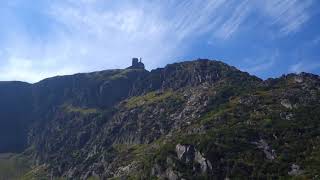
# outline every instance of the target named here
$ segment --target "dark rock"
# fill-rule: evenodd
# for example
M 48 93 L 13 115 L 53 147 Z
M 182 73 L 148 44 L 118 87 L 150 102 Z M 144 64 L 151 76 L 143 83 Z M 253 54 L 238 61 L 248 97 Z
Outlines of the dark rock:
M 278 176 L 289 177 L 302 171 L 295 166 L 290 169 L 288 162 L 303 162 L 303 173 L 312 178 L 317 176 L 317 155 L 319 151 L 320 81 L 319 76 L 305 73 L 285 75 L 279 78 L 264 81 L 218 61 L 200 60 L 172 64 L 148 72 L 135 60 L 134 67 L 122 70 L 112 70 L 83 74 L 50 78 L 34 84 L 15 82 L 0 82 L 0 122 L 0 151 L 5 152 L 11 151 L 18 152 L 24 151 L 21 155 L 28 156 L 33 163 L 35 169 L 54 176 L 72 179 L 81 179 L 94 178 L 107 179 L 115 177 L 125 179 L 133 178 L 142 179 L 162 178 L 175 179 L 237 179 L 245 177 L 256 179 L 266 179 Z

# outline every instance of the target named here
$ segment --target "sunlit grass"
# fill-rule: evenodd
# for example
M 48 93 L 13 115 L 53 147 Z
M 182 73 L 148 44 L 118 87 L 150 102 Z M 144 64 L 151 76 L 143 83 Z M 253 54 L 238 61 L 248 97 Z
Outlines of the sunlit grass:
M 22 176 L 30 169 L 30 165 L 28 160 L 24 157 L 23 156 L 9 153 L 5 153 L 7 154 L 0 154 L 0 180 L 10 180 L 21 179 Z

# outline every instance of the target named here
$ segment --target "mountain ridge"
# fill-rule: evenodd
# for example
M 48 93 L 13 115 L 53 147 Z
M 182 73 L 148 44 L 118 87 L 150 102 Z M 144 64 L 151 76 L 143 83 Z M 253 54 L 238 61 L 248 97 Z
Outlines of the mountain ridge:
M 307 73 L 285 75 L 278 78 L 263 80 L 219 61 L 198 60 L 171 64 L 164 67 L 149 71 L 138 69 L 110 70 L 49 78 L 34 84 L 24 84 L 29 91 L 22 97 L 32 97 L 26 100 L 27 114 L 17 119 L 17 124 L 25 128 L 28 140 L 23 142 L 24 148 L 17 150 L 32 161 L 37 170 L 33 169 L 25 177 L 41 176 L 46 179 L 51 175 L 68 179 L 109 178 L 115 177 L 145 179 L 153 178 L 184 179 L 194 178 L 261 177 L 293 176 L 316 177 L 319 172 L 314 164 L 319 163 L 316 149 L 312 150 L 319 137 L 317 131 L 319 124 L 317 119 L 319 106 L 320 77 Z M 287 145 L 281 141 L 286 141 L 297 149 L 295 130 L 302 134 L 299 141 L 304 142 L 308 148 L 299 152 L 284 149 Z M 0 96 L 5 97 L 1 93 L 2 83 L 0 83 Z M 293 158 L 293 155 L 303 157 L 300 159 Z M 316 160 L 307 160 L 313 156 Z M 288 134 L 281 134 L 281 129 Z M 8 111 L 0 110 L 0 114 Z M 26 124 L 24 118 L 30 121 Z

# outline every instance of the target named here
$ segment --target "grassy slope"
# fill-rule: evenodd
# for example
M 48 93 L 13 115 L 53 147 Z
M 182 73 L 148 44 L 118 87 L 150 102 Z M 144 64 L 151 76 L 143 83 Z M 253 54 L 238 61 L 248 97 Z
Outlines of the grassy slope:
M 8 179 L 12 180 L 19 179 L 29 170 L 30 170 L 30 164 L 28 160 L 24 157 L 20 155 L 12 154 L 0 154 L 0 180 L 6 180 Z

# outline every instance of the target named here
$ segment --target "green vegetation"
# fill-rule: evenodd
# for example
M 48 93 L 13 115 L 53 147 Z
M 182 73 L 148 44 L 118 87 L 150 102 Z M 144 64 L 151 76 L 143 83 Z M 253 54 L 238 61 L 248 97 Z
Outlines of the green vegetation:
M 71 113 L 78 113 L 84 115 L 96 114 L 100 112 L 98 109 L 92 108 L 86 108 L 76 107 L 69 104 L 65 104 L 62 106 L 66 112 Z
M 9 179 L 11 180 L 20 179 L 30 168 L 30 164 L 29 160 L 21 155 L 11 154 L 0 154 L 0 178 L 1 180 L 5 180 Z
M 138 69 L 123 69 L 125 70 L 121 70 L 119 73 L 115 74 L 108 78 L 111 80 L 123 79 L 128 78 L 130 73 L 139 72 L 145 71 L 146 70 Z
M 92 176 L 87 179 L 88 180 L 101 180 L 97 177 Z
M 299 164 L 303 169 L 303 174 L 293 179 L 308 179 L 319 176 L 320 168 L 320 149 L 318 143 L 320 139 L 319 122 L 320 113 L 319 105 L 311 105 L 292 110 L 286 110 L 271 99 L 278 94 L 261 91 L 255 93 L 259 100 L 258 104 L 243 105 L 239 103 L 239 98 L 234 98 L 223 104 L 202 115 L 196 123 L 190 125 L 187 129 L 198 128 L 202 126 L 208 127 L 205 132 L 187 135 L 184 131 L 174 134 L 172 139 L 162 140 L 162 142 L 157 142 L 159 148 L 153 156 L 153 164 L 161 164 L 164 168 L 168 166 L 167 157 L 176 158 L 175 146 L 177 143 L 194 145 L 201 152 L 208 155 L 207 158 L 218 167 L 222 167 L 227 170 L 220 177 L 241 178 L 247 177 L 258 178 L 265 178 L 270 179 L 278 177 L 289 178 L 288 174 L 292 164 Z M 263 151 L 253 144 L 263 138 L 275 152 L 276 158 L 273 160 L 267 159 Z M 183 172 L 183 177 L 187 177 L 194 176 L 191 166 L 179 165 L 179 161 L 175 166 L 179 172 Z M 294 119 L 288 120 L 284 120 L 278 115 L 284 112 L 294 114 Z M 202 174 L 201 178 L 206 178 Z
M 168 90 L 164 92 L 155 92 L 155 91 L 145 94 L 147 95 L 142 96 L 138 96 L 130 98 L 126 103 L 126 108 L 130 109 L 141 106 L 147 106 L 152 104 L 157 103 L 163 102 L 169 99 L 175 100 L 178 101 L 182 100 L 182 97 L 176 92 L 171 91 L 173 90 Z

